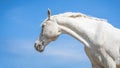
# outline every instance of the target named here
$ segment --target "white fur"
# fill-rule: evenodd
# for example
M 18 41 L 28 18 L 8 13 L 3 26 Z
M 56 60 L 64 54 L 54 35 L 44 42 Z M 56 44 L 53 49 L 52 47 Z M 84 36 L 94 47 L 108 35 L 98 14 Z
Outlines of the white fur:
M 50 21 L 45 20 L 43 24 L 52 24 L 49 22 L 51 22 L 58 27 L 57 29 L 53 29 L 54 27 L 53 25 L 52 27 L 48 29 L 49 31 L 49 29 L 54 31 L 55 30 L 57 34 L 56 37 L 58 34 L 62 34 L 64 33 L 68 34 L 72 36 L 78 40 L 85 45 L 85 49 L 86 53 L 90 59 L 90 60 L 92 64 L 92 68 L 120 68 L 120 30 L 116 28 L 109 24 L 106 20 L 93 17 L 85 15 L 86 14 L 79 13 L 75 13 L 70 12 L 62 14 L 52 16 Z M 49 33 L 50 31 L 48 32 L 50 35 L 53 33 Z M 57 33 L 58 30 L 61 33 Z M 47 30 L 45 31 L 47 32 Z M 55 24 L 56 23 L 58 24 Z M 46 27 L 47 29 L 47 26 Z

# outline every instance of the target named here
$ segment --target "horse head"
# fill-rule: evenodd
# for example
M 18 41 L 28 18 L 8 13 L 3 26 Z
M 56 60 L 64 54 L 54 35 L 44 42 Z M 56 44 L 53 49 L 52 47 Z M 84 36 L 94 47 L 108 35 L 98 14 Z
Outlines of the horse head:
M 61 34 L 60 30 L 56 21 L 51 18 L 51 12 L 48 8 L 48 18 L 43 22 L 42 26 L 42 30 L 40 35 L 35 43 L 35 45 L 34 45 L 37 51 L 42 52 L 44 51 L 46 45 L 47 45 L 51 42 L 57 39 L 57 37 Z

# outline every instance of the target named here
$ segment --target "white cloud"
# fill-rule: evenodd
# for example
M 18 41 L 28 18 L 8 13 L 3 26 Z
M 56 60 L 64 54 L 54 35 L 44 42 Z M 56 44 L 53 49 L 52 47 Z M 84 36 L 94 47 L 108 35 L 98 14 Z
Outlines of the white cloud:
M 57 47 L 52 46 L 48 46 L 44 52 L 44 55 L 51 56 L 51 57 L 55 57 L 57 59 L 67 60 L 65 61 L 69 60 L 70 61 L 81 61 L 79 62 L 84 61 L 88 60 L 86 55 L 84 55 L 86 54 L 82 52 L 84 51 L 80 52 L 82 51 L 77 49 L 73 48 L 75 49 L 71 48 L 59 48 L 59 44 Z
M 63 48 L 59 47 L 60 43 L 59 45 L 55 47 L 51 45 L 50 45 L 46 47 L 44 52 L 43 53 L 39 53 L 35 50 L 34 45 L 34 41 L 28 40 L 13 40 L 8 42 L 10 46 L 9 49 L 10 52 L 15 54 L 24 55 L 36 55 L 34 54 L 42 55 L 50 57 L 54 57 L 58 59 L 70 60 L 73 61 L 71 60 L 78 61 L 86 61 L 87 57 L 86 56 L 83 52 L 84 51 L 80 52 L 82 51 L 75 48 L 65 47 Z
M 29 55 L 33 54 L 35 50 L 34 49 L 34 42 L 31 40 L 8 40 L 7 43 L 9 45 L 6 45 L 10 47 L 7 48 L 10 53 L 24 55 Z

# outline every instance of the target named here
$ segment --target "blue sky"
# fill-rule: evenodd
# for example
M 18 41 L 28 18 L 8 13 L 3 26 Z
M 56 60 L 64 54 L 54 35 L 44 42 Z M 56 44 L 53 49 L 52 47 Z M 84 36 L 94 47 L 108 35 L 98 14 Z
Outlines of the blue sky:
M 56 41 L 49 44 L 46 48 L 44 52 L 42 53 L 37 52 L 34 48 L 34 43 L 39 35 L 41 30 L 40 24 L 47 16 L 47 9 L 50 8 L 52 12 L 53 15 L 56 14 L 67 12 L 81 12 L 86 14 L 89 15 L 100 18 L 107 19 L 109 23 L 118 28 L 120 28 L 120 0 L 0 0 L 0 31 L 1 29 L 0 36 L 0 68 L 91 68 L 91 64 L 84 51 L 84 47 L 80 42 L 73 38 L 67 35 L 61 35 Z

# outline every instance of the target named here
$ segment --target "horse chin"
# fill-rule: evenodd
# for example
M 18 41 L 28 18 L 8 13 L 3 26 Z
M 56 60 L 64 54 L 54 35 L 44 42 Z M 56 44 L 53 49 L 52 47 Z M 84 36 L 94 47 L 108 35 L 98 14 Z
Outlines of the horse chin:
M 45 50 L 44 49 L 40 50 L 36 50 L 41 53 Z
M 36 50 L 41 53 L 45 50 L 43 49 L 37 48 Z

